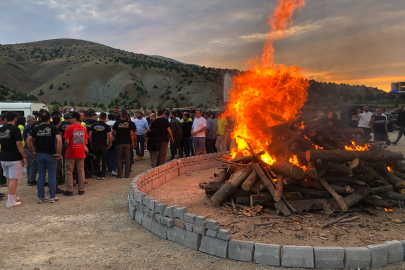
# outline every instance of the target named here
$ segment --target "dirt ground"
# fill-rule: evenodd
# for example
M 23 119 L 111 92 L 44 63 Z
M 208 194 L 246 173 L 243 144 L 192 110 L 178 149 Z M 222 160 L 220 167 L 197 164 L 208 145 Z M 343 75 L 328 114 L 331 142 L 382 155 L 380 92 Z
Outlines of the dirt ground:
M 124 178 L 120 179 L 109 177 L 103 181 L 89 179 L 83 196 L 64 197 L 60 195 L 60 201 L 54 204 L 37 205 L 36 187 L 30 187 L 26 185 L 26 177 L 20 179 L 17 193 L 22 199 L 22 206 L 12 209 L 6 209 L 4 200 L 0 202 L 0 269 L 136 269 L 285 269 L 223 259 L 189 249 L 172 242 L 162 239 L 146 230 L 128 216 L 127 197 L 132 179 L 138 174 L 149 169 L 150 159 L 133 164 L 133 172 L 130 179 Z M 405 263 L 397 263 L 380 269 L 405 269 Z M 405 151 L 405 139 L 402 139 L 397 147 L 393 146 L 389 148 Z M 184 205 L 196 214 L 206 214 L 193 211 L 189 205 Z M 7 193 L 7 188 L 1 187 L 0 192 Z M 154 197 L 163 201 L 165 198 Z M 374 235 L 375 231 L 368 234 Z

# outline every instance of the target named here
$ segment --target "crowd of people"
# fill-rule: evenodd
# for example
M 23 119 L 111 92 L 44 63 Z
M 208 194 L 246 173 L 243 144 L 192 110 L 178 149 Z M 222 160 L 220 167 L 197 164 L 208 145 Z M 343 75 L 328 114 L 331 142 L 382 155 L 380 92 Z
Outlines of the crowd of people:
M 97 115 L 93 109 L 76 111 L 75 107 L 68 109 L 60 105 L 58 110 L 51 113 L 43 109 L 34 115 L 20 116 L 15 112 L 8 112 L 0 117 L 0 158 L 1 162 L 0 173 L 0 186 L 7 186 L 8 192 L 6 207 L 11 208 L 21 205 L 21 198 L 16 195 L 18 179 L 22 177 L 23 167 L 27 165 L 26 169 L 28 186 L 37 186 L 38 204 L 49 202 L 54 203 L 58 201 L 57 193 L 72 197 L 75 185 L 78 190 L 78 195 L 83 195 L 85 191 L 86 178 L 96 177 L 97 180 L 105 180 L 107 173 L 112 176 L 129 178 L 132 170 L 132 163 L 145 161 L 145 151 L 149 152 L 152 168 L 166 163 L 170 142 L 170 159 L 186 157 L 229 150 L 231 141 L 230 134 L 233 128 L 233 120 L 221 117 L 221 112 L 206 112 L 202 113 L 199 109 L 186 112 L 168 109 L 155 111 L 151 110 L 146 118 L 143 110 L 135 113 L 133 121 L 127 110 L 115 107 L 112 114 L 101 113 Z M 45 196 L 45 186 L 49 186 L 49 198 Z M 5 197 L 5 193 L 0 193 L 0 201 Z M 58 187 L 65 183 L 65 191 Z M 49 176 L 46 183 L 46 172 Z

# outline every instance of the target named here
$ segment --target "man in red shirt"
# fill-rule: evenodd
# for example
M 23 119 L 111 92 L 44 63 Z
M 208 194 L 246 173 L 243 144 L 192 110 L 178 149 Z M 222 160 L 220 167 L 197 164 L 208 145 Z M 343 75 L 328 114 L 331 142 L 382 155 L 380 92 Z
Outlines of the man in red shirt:
M 80 114 L 76 112 L 71 113 L 70 123 L 71 125 L 66 128 L 64 135 L 65 142 L 66 146 L 65 163 L 65 175 L 67 188 L 63 195 L 68 196 L 73 196 L 73 172 L 75 165 L 77 170 L 78 176 L 78 195 L 83 195 L 84 193 L 85 180 L 84 163 L 85 158 L 88 151 L 86 145 L 88 138 L 87 129 L 80 124 Z

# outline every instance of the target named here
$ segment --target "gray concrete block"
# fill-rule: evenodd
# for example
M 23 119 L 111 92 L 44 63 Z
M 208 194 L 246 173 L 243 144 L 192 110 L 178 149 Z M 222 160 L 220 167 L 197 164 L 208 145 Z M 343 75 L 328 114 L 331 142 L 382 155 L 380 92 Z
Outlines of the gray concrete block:
M 154 212 L 151 210 L 147 210 L 147 214 L 149 217 L 153 217 L 154 216 Z
M 148 209 L 147 208 L 146 206 L 142 205 L 140 205 L 140 211 L 144 213 L 146 213 Z
M 144 196 L 146 197 L 143 197 L 141 204 L 145 206 L 147 206 L 149 201 L 149 197 L 148 196 Z
M 210 220 L 206 222 L 205 227 L 210 230 L 218 231 L 220 229 L 219 222 L 215 220 Z
M 196 215 L 189 213 L 185 213 L 184 216 L 184 221 L 191 224 L 194 224 L 194 222 Z
M 135 221 L 139 223 L 140 224 L 142 224 L 142 219 L 144 215 L 145 214 L 141 211 L 137 211 L 135 215 Z
M 193 227 L 194 225 L 190 223 L 184 222 L 185 227 L 186 231 L 188 231 L 192 232 L 193 231 Z
M 194 233 L 190 231 L 186 231 L 185 234 L 185 240 L 184 245 L 189 248 L 196 250 L 199 250 L 199 248 L 201 244 L 202 235 L 195 233 Z
M 171 206 L 170 207 L 166 207 L 166 209 L 164 211 L 163 216 L 166 217 L 173 218 L 173 208 L 175 207 Z
M 167 239 L 176 243 L 181 244 L 179 245 L 184 245 L 185 241 L 185 230 L 179 228 L 175 226 L 173 227 L 169 227 L 167 230 Z
M 348 269 L 356 269 L 358 268 L 363 269 L 369 267 L 370 267 L 371 261 L 371 256 L 370 251 L 368 248 L 364 247 L 346 247 L 345 250 L 345 267 Z
M 167 226 L 160 223 L 155 220 L 153 220 L 152 223 L 152 227 L 151 232 L 163 238 L 163 239 L 167 239 L 167 231 L 168 227 Z
M 183 221 L 184 219 L 184 214 L 187 213 L 187 208 L 185 207 L 175 207 L 173 210 L 173 218 L 177 218 Z
M 155 204 L 156 200 L 149 200 L 148 207 L 148 209 L 152 211 L 153 212 L 155 212 Z
M 345 266 L 344 262 L 345 250 L 341 247 L 314 247 L 315 264 L 315 268 L 320 269 L 343 269 Z
M 228 244 L 228 258 L 231 259 L 236 260 L 245 261 L 249 262 L 253 260 L 254 248 L 254 242 L 231 240 Z
M 206 217 L 204 216 L 197 216 L 196 215 L 194 224 L 198 226 L 205 226 L 205 225 L 207 221 L 206 222 Z
M 136 209 L 135 205 L 135 201 L 132 199 L 131 198 L 128 202 L 128 206 L 129 214 L 132 220 L 133 219 L 134 221 L 135 217 Z
M 222 240 L 217 238 L 213 238 L 208 236 L 203 236 L 199 250 L 205 253 L 206 253 L 223 258 L 227 258 L 228 256 L 228 241 Z
M 193 232 L 196 233 L 201 234 L 203 236 L 206 234 L 207 230 L 207 229 L 201 226 L 194 225 L 193 228 Z
M 146 229 L 150 231 L 151 231 L 152 226 L 152 222 L 153 218 L 145 214 L 144 214 L 142 218 L 142 226 Z
M 404 262 L 405 260 L 405 240 L 402 240 L 400 241 L 403 247 L 404 252 L 403 257 Z
M 377 267 L 386 266 L 388 263 L 388 250 L 389 252 L 388 245 L 386 244 L 377 244 L 375 245 L 369 245 L 366 247 L 370 250 L 371 256 L 371 267 Z
M 218 233 L 216 237 L 220 239 L 228 241 L 232 239 L 232 237 L 229 230 L 221 229 L 218 232 Z
M 184 221 L 181 220 L 177 218 L 174 219 L 175 223 L 175 227 L 176 226 L 180 228 L 185 230 L 185 226 Z
M 163 224 L 169 227 L 173 227 L 175 222 L 173 221 L 175 220 L 167 217 L 162 217 L 161 220 L 161 224 Z
M 291 246 L 287 245 L 283 247 L 282 266 L 285 267 L 295 267 L 310 268 L 314 268 L 314 259 L 313 248 L 310 246 Z
M 160 223 L 162 216 L 159 214 L 155 214 L 153 220 L 159 222 Z
M 208 229 L 206 233 L 206 235 L 214 238 L 217 236 L 218 232 L 219 231 L 216 231 Z
M 259 264 L 263 264 L 273 266 L 280 266 L 281 252 L 281 246 L 279 245 L 255 243 L 255 249 L 254 254 L 255 262 Z
M 396 240 L 392 240 L 394 241 L 388 241 L 384 243 L 388 245 L 389 252 L 388 253 L 388 264 L 393 263 L 401 261 L 403 261 L 404 251 L 403 247 L 401 242 Z
M 155 212 L 161 215 L 164 215 L 164 212 L 167 206 L 167 204 L 160 203 L 156 203 L 158 204 L 155 204 Z

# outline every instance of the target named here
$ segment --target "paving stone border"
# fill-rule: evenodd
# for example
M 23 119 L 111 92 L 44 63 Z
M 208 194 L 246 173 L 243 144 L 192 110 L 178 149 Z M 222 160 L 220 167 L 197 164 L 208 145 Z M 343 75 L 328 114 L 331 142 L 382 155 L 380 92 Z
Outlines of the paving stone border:
M 214 220 L 206 220 L 206 217 L 188 213 L 186 207 L 174 206 L 168 206 L 145 194 L 172 180 L 177 176 L 210 168 L 222 166 L 222 162 L 215 160 L 230 152 L 219 153 L 196 156 L 174 160 L 158 167 L 149 170 L 135 177 L 131 184 L 131 191 L 128 195 L 128 209 L 130 217 L 148 230 L 160 237 L 199 251 L 223 258 L 251 262 L 273 266 L 295 267 L 325 269 L 352 269 L 372 267 L 378 267 L 405 260 L 405 240 L 399 241 L 395 240 L 375 245 L 370 245 L 366 247 L 322 247 L 277 245 L 262 243 L 233 240 L 229 230 L 220 229 L 219 223 Z

